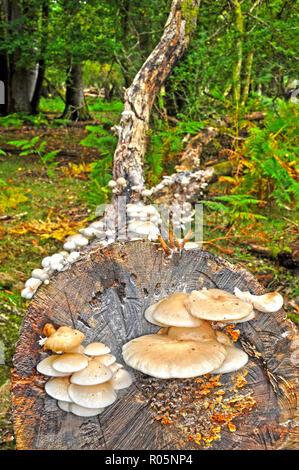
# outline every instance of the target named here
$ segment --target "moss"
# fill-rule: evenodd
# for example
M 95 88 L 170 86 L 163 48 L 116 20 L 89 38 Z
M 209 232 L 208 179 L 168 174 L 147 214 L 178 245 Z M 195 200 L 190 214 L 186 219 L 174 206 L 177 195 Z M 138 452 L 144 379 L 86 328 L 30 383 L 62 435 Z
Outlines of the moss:
M 182 14 L 182 18 L 186 21 L 186 35 L 189 35 L 193 30 L 195 26 L 198 13 L 199 9 L 199 3 L 198 5 L 194 5 L 194 0 L 183 0 L 181 7 Z

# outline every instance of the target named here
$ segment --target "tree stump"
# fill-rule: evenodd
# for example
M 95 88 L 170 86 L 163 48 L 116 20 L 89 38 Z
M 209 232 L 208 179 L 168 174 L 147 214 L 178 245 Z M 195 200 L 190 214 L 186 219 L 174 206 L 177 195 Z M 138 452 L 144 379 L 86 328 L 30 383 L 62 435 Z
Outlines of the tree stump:
M 66 449 L 152 450 L 233 449 L 278 449 L 295 448 L 296 381 L 297 371 L 291 357 L 291 344 L 296 336 L 296 329 L 281 310 L 274 314 L 261 313 L 252 321 L 235 325 L 240 332 L 239 340 L 243 348 L 250 356 L 247 365 L 239 371 L 219 376 L 208 375 L 193 379 L 158 380 L 128 368 L 134 378 L 133 384 L 127 389 L 119 391 L 117 401 L 96 417 L 82 418 L 58 409 L 56 401 L 45 393 L 44 386 L 48 378 L 36 372 L 36 364 L 47 355 L 38 344 L 45 323 L 50 322 L 57 326 L 68 325 L 80 330 L 86 335 L 85 343 L 100 341 L 108 345 L 118 361 L 124 364 L 121 352 L 122 345 L 135 337 L 156 332 L 159 328 L 146 322 L 143 315 L 146 308 L 166 296 L 178 291 L 190 292 L 203 287 L 224 289 L 232 293 L 235 287 L 257 294 L 263 293 L 263 288 L 248 271 L 201 249 L 185 250 L 168 258 L 158 245 L 147 241 L 114 243 L 105 249 L 92 245 L 85 252 L 82 258 L 65 271 L 54 276 L 48 286 L 41 287 L 30 304 L 23 322 L 14 358 L 15 368 L 12 375 L 12 393 L 13 415 L 17 449 Z

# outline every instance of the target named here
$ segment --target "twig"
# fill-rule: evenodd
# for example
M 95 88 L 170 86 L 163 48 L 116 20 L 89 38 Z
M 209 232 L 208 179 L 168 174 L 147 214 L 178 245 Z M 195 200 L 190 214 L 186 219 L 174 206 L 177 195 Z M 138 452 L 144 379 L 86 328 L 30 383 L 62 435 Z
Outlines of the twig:
M 20 213 L 15 215 L 8 215 L 0 216 L 0 223 L 1 221 L 12 220 L 18 218 L 20 218 L 28 214 L 27 212 L 22 212 L 24 213 Z

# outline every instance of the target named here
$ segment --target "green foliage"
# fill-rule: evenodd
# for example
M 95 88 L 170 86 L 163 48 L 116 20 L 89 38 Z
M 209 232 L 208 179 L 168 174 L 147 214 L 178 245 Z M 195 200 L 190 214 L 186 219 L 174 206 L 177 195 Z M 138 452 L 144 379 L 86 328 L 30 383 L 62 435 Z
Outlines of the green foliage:
M 252 207 L 261 203 L 261 201 L 248 196 L 240 194 L 236 195 L 231 195 L 215 197 L 213 201 L 199 201 L 207 207 L 213 211 L 218 212 L 227 219 L 229 226 L 237 221 L 242 223 L 243 222 L 253 221 L 257 219 L 266 219 L 266 217 L 260 214 L 253 212 Z
M 100 204 L 108 202 L 111 193 L 109 188 L 108 183 L 112 177 L 112 171 L 113 155 L 117 142 L 117 138 L 104 128 L 102 124 L 97 126 L 86 126 L 86 130 L 90 132 L 87 137 L 81 141 L 81 145 L 97 148 L 104 157 L 100 160 L 95 161 L 91 165 L 89 190 L 85 195 L 85 197 L 89 202 L 94 207 Z
M 283 208 L 286 204 L 294 205 L 299 199 L 299 188 L 298 177 L 295 166 L 297 161 L 298 149 L 298 111 L 295 104 L 281 102 L 276 113 L 269 110 L 266 116 L 263 127 L 254 126 L 250 129 L 250 133 L 243 150 L 245 158 L 241 163 L 243 174 L 241 182 L 237 189 L 237 193 L 249 193 L 258 195 L 259 198 L 265 201 L 272 199 L 277 204 Z
M 54 161 L 55 156 L 60 152 L 60 150 L 56 150 L 49 152 L 44 152 L 47 145 L 47 141 L 40 141 L 40 136 L 36 136 L 31 139 L 22 139 L 14 141 L 9 141 L 8 144 L 13 145 L 20 149 L 19 156 L 24 157 L 37 155 L 41 161 L 46 167 L 47 173 L 49 177 L 53 177 L 55 174 L 54 170 L 59 163 Z
M 18 128 L 22 126 L 24 122 L 24 118 L 20 118 L 22 117 L 18 114 L 12 114 L 2 117 L 0 117 L 0 126 L 3 127 L 7 128 L 8 127 L 13 127 Z
M 170 173 L 175 169 L 173 168 L 179 154 L 183 150 L 184 144 L 183 138 L 186 134 L 193 135 L 197 135 L 205 125 L 205 121 L 179 121 L 175 127 L 171 127 L 164 121 L 155 119 L 154 126 L 148 134 L 150 137 L 150 141 L 149 148 L 145 156 L 145 163 L 146 179 L 150 185 L 155 185 L 159 182 L 161 174 L 164 172 Z
M 23 202 L 27 201 L 28 197 L 24 193 L 22 187 L 14 187 L 7 184 L 4 180 L 0 179 L 0 212 L 5 212 L 5 211 L 14 207 Z

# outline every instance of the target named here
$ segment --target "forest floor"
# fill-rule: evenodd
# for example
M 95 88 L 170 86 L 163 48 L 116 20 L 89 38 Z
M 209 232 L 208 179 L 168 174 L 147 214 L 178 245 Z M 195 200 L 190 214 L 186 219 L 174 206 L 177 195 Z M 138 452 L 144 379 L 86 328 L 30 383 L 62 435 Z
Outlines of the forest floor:
M 37 126 L 29 123 L 28 125 L 2 127 L 0 134 L 0 153 L 0 241 L 1 245 L 0 264 L 0 449 L 15 449 L 9 394 L 10 376 L 13 365 L 13 353 L 28 302 L 20 296 L 24 283 L 30 276 L 32 269 L 40 267 L 41 258 L 62 250 L 66 236 L 84 226 L 94 218 L 94 209 L 85 197 L 88 190 L 90 163 L 100 158 L 99 149 L 82 146 L 79 142 L 88 134 L 84 125 L 65 125 L 49 129 L 46 124 Z M 223 225 L 220 215 L 208 210 L 204 218 L 204 243 L 203 248 L 224 257 L 233 263 L 242 266 L 254 274 L 261 284 L 269 291 L 280 291 L 284 297 L 287 316 L 297 325 L 299 320 L 299 311 L 298 272 L 280 265 L 276 256 L 268 256 L 269 252 L 275 254 L 296 240 L 298 233 L 298 225 L 293 216 L 288 213 L 283 218 L 279 211 L 271 213 L 265 221 L 236 225 L 229 230 Z M 46 141 L 46 152 L 60 150 L 55 157 L 55 166 L 47 165 L 41 159 L 39 154 L 22 156 L 20 150 L 7 142 L 23 139 L 27 141 L 39 135 L 39 142 Z M 268 250 L 266 257 L 249 248 L 253 243 Z

